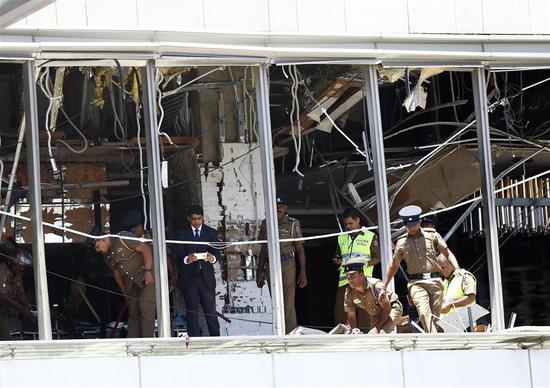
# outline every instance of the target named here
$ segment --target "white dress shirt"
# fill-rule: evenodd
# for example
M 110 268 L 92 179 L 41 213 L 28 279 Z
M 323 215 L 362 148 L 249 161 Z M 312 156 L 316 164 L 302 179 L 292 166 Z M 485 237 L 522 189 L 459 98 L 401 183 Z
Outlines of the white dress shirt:
M 191 227 L 193 235 L 193 238 L 196 238 L 196 231 L 198 231 L 198 233 L 199 237 L 202 229 L 202 227 L 203 225 L 201 223 L 200 227 L 196 228 L 192 226 Z M 185 256 L 183 260 L 184 264 L 190 264 L 188 261 L 188 256 Z M 210 264 L 213 264 L 217 262 L 217 259 L 214 255 L 214 261 Z

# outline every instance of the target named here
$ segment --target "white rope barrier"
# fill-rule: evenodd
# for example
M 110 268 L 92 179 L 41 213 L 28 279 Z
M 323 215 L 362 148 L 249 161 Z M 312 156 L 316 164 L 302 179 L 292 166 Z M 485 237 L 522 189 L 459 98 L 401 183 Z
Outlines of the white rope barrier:
M 232 246 L 248 245 L 253 244 L 267 244 L 268 240 L 230 241 L 206 242 L 202 241 L 166 240 L 166 244 L 183 244 L 206 245 L 218 249 L 225 249 Z M 97 236 L 70 228 L 57 225 L 43 221 L 42 225 L 66 232 L 75 234 L 92 239 L 101 239 L 110 237 L 142 242 L 151 242 L 154 240 L 148 238 L 127 236 L 121 236 L 117 234 L 105 234 Z M 379 229 L 377 225 L 365 227 L 348 231 L 339 232 L 296 238 L 280 239 L 279 242 L 292 242 L 307 241 L 330 238 L 336 237 L 342 235 Z M 449 207 L 425 213 L 421 216 L 424 216 L 446 212 L 476 201 L 482 197 L 475 197 Z M 548 174 L 550 174 L 550 169 L 515 183 L 495 190 L 495 194 Z M 0 210 L 0 214 L 17 219 L 30 222 L 31 218 Z M 397 220 L 390 223 L 393 224 L 400 223 L 402 220 Z

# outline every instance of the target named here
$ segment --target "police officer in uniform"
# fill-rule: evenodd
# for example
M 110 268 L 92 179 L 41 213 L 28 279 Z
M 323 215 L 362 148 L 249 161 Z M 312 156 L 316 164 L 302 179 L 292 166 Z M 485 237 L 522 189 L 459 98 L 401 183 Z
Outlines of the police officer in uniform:
M 443 299 L 443 277 L 442 270 L 437 260 L 438 254 L 443 254 L 450 262 L 453 267 L 458 268 L 456 259 L 441 236 L 433 229 L 420 227 L 421 208 L 415 205 L 410 205 L 401 209 L 399 213 L 408 232 L 397 239 L 393 260 L 388 270 L 384 283 L 385 288 L 399 269 L 401 260 L 405 259 L 409 276 L 408 289 L 410 297 L 417 310 L 425 332 L 437 333 L 437 327 L 434 320 L 440 315 Z
M 113 272 L 116 281 L 120 289 L 125 296 L 128 307 L 128 337 L 154 337 L 156 309 L 156 298 L 152 272 L 153 268 L 153 254 L 149 244 L 134 240 L 107 237 L 95 241 L 94 249 L 105 256 L 106 263 Z M 126 231 L 118 233 L 119 237 L 136 237 L 133 233 Z M 93 234 L 103 234 L 98 231 Z
M 438 260 L 439 264 L 442 269 L 444 277 L 443 305 L 441 311 L 441 315 L 449 314 L 458 308 L 467 306 L 476 302 L 476 279 L 474 275 L 465 269 L 455 268 L 444 255 L 439 255 Z
M 339 266 L 339 273 L 338 286 L 336 294 L 334 314 L 335 318 L 335 324 L 343 323 L 346 319 L 346 313 L 343 307 L 344 296 L 348 283 L 344 269 L 346 262 L 354 258 L 362 258 L 368 264 L 364 266 L 364 275 L 371 278 L 373 274 L 374 265 L 380 263 L 380 253 L 377 235 L 370 231 L 366 230 L 357 232 L 339 235 L 337 248 L 333 260 L 334 264 Z M 342 217 L 347 231 L 361 229 L 362 225 L 361 217 L 358 211 L 353 208 L 349 208 L 343 211 Z M 357 311 L 358 328 L 365 330 L 370 327 L 369 316 L 366 311 L 361 309 Z
M 422 228 L 427 228 L 436 229 L 438 221 L 438 218 L 436 214 L 430 214 L 423 217 L 422 218 L 422 222 L 421 224 Z
M 398 298 L 397 294 L 390 290 L 386 290 L 381 280 L 364 275 L 364 260 L 353 259 L 344 265 L 344 272 L 349 283 L 346 287 L 344 299 L 344 308 L 347 315 L 347 321 L 353 333 L 357 327 L 357 312 L 361 310 L 366 311 L 370 318 L 371 325 L 368 334 L 389 333 L 395 329 L 397 319 L 402 316 L 403 311 L 403 307 Z
M 10 242 L 8 249 L 3 250 L 0 256 L 0 340 L 10 340 L 10 331 L 21 331 L 21 323 L 19 319 L 20 315 L 31 321 L 36 321 L 36 315 L 29 309 L 29 302 L 24 290 L 22 275 L 25 267 L 33 264 L 26 253 L 19 249 Z
M 280 245 L 281 264 L 283 285 L 283 295 L 285 314 L 285 329 L 287 334 L 297 327 L 297 322 L 295 306 L 295 293 L 296 283 L 301 288 L 307 287 L 306 260 L 304 246 L 302 241 L 295 241 L 293 242 L 281 242 Z M 299 220 L 288 216 L 287 212 L 288 208 L 286 195 L 282 194 L 277 194 L 276 199 L 279 235 L 279 239 L 299 238 L 303 237 Z M 269 285 L 268 252 L 266 244 L 262 244 L 256 278 L 257 285 L 261 288 L 265 283 L 266 277 Z M 263 240 L 267 239 L 266 224 L 266 219 L 261 223 L 258 239 Z M 296 277 L 296 255 L 299 263 L 299 270 L 298 281 Z
M 141 237 L 147 239 L 152 239 L 152 235 L 150 231 L 144 229 L 142 213 L 138 210 L 134 209 L 126 213 L 119 221 L 122 230 L 133 233 L 137 237 Z M 166 245 L 167 260 L 167 264 L 169 283 L 172 290 L 177 288 L 177 274 L 174 268 L 174 265 L 172 261 L 172 250 L 171 245 Z

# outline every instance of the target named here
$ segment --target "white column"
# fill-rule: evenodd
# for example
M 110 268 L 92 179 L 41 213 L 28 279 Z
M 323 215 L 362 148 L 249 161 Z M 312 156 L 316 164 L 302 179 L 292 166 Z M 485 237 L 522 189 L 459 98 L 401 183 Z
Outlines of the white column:
M 156 106 L 156 82 L 154 60 L 147 60 L 146 66 L 142 73 L 142 87 L 143 101 L 144 123 L 146 130 L 147 165 L 149 188 L 150 218 L 152 229 L 154 264 L 154 282 L 156 293 L 157 318 L 159 337 L 167 338 L 171 336 L 169 301 L 169 287 L 167 269 L 167 256 L 165 240 L 165 229 L 161 173 L 161 161 L 157 123 Z
M 42 224 L 41 199 L 39 131 L 36 89 L 36 67 L 33 59 L 24 63 L 24 94 L 26 126 L 26 149 L 29 186 L 29 201 L 31 216 L 33 259 L 36 301 L 38 313 L 37 317 L 40 340 L 52 340 L 52 335 L 45 256 L 44 238 Z
M 490 143 L 490 130 L 487 103 L 485 70 L 481 68 L 473 70 L 472 77 L 477 133 L 477 138 L 479 153 L 481 180 L 482 204 L 483 226 L 484 224 L 490 292 L 491 312 L 492 325 L 493 330 L 501 330 L 505 328 L 504 323 L 504 313 L 498 235 L 496 217 L 494 181 L 492 167 L 492 159 Z
M 276 204 L 276 190 L 271 127 L 269 104 L 269 90 L 268 65 L 261 65 L 256 69 L 257 76 L 256 93 L 261 153 L 261 164 L 263 183 L 266 218 L 266 228 L 268 244 L 269 263 L 271 287 L 272 310 L 273 314 L 273 333 L 276 335 L 285 335 L 284 306 L 280 254 L 279 235 Z

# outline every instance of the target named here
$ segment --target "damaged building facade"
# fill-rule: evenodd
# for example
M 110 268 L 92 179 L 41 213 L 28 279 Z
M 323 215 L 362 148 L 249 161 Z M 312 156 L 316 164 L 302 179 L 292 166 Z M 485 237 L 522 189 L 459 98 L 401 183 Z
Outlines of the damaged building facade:
M 378 233 L 382 262 L 374 268 L 374 277 L 385 278 L 397 237 L 404 234 L 398 211 L 411 203 L 438 217 L 437 227 L 462 266 L 477 276 L 477 303 L 490 312 L 476 323 L 492 334 L 512 335 L 505 328 L 549 326 L 548 241 L 550 230 L 550 28 L 547 2 L 530 0 L 524 5 L 509 0 L 469 2 L 398 1 L 390 8 L 381 2 L 342 1 L 242 1 L 228 5 L 217 0 L 183 1 L 120 0 L 116 12 L 105 12 L 109 2 L 100 0 L 7 1 L 0 16 L 0 76 L 1 246 L 14 242 L 33 255 L 33 266 L 24 271 L 25 291 L 38 311 L 37 322 L 23 322 L 11 339 L 96 339 L 114 347 L 127 346 L 104 338 L 125 337 L 125 301 L 103 259 L 88 245 L 94 225 L 115 234 L 125 229 L 124 216 L 132 210 L 142 213 L 145 228 L 151 230 L 157 303 L 157 338 L 177 337 L 186 333 L 184 297 L 171 277 L 177 266 L 175 230 L 186 222 L 190 205 L 203 206 L 205 223 L 219 231 L 221 258 L 215 265 L 216 305 L 222 334 L 229 341 L 192 338 L 184 347 L 201 352 L 247 351 L 292 353 L 292 344 L 308 352 L 322 352 L 321 340 L 285 337 L 280 266 L 276 260 L 271 267 L 271 290 L 255 285 L 260 250 L 259 227 L 267 219 L 267 245 L 270 257 L 280 256 L 275 193 L 288 195 L 288 213 L 301 222 L 307 261 L 308 286 L 296 291 L 296 311 L 301 332 L 329 332 L 335 325 L 333 314 L 338 273 L 332 261 L 338 235 L 346 231 L 340 215 L 348 207 L 360 211 L 365 226 Z M 404 320 L 394 335 L 378 343 L 357 339 L 357 352 L 387 346 L 394 350 L 400 334 L 414 345 L 416 328 Z M 407 307 L 407 275 L 403 269 L 391 284 Z M 292 384 L 288 376 L 270 366 L 275 386 Z M 531 354 L 527 364 L 535 371 L 549 356 Z M 548 349 L 548 336 L 517 339 Z M 427 334 L 426 349 L 449 351 Z M 159 341 L 158 353 L 179 355 L 179 351 Z M 140 352 L 156 344 L 152 342 L 128 342 Z M 510 372 L 502 375 L 520 383 L 528 377 Z M 239 336 L 260 336 L 257 343 L 240 340 Z M 346 346 L 329 336 L 336 350 Z M 403 370 L 415 362 L 399 360 Z M 465 347 L 461 332 L 455 345 Z M 473 342 L 476 352 L 486 344 Z M 404 312 L 414 321 L 412 308 Z M 428 6 L 434 17 L 424 17 Z M 499 385 L 497 380 L 480 385 Z

